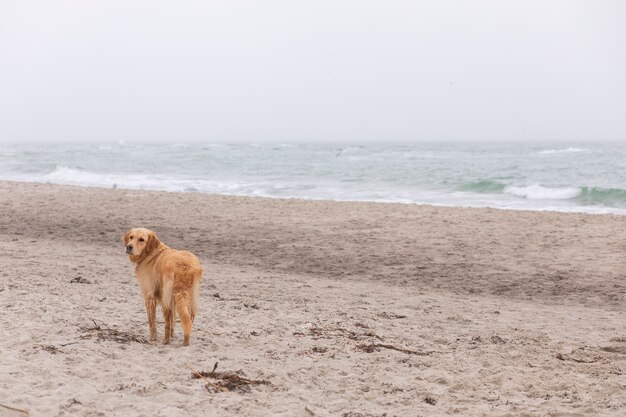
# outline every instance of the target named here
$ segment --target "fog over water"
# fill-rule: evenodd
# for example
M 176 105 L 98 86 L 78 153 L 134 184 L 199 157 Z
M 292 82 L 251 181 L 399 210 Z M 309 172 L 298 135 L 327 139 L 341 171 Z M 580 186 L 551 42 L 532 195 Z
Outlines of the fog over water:
M 626 141 L 626 3 L 621 1 L 372 1 L 181 1 L 1 1 L 0 13 L 0 142 L 202 142 L 253 142 L 518 141 Z

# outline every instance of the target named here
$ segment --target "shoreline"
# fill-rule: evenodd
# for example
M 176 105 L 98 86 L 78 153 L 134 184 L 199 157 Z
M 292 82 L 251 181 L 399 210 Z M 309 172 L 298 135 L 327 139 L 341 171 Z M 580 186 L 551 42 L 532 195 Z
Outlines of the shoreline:
M 196 190 L 173 190 L 142 188 L 129 188 L 119 187 L 114 182 L 113 186 L 93 185 L 66 184 L 50 182 L 10 180 L 0 179 L 0 183 L 28 184 L 45 185 L 64 187 L 73 187 L 91 189 L 114 190 L 121 190 L 141 192 L 174 193 L 187 194 L 197 194 L 211 196 L 218 196 L 280 200 L 316 201 L 318 202 L 341 203 L 389 204 L 393 205 L 426 206 L 450 208 L 471 209 L 486 209 L 527 212 L 547 212 L 598 215 L 603 215 L 626 216 L 626 209 L 610 207 L 597 207 L 597 211 L 588 211 L 578 208 L 535 208 L 537 209 L 522 207 L 494 207 L 483 205 L 459 205 L 440 203 L 403 201 L 363 200 L 351 199 L 339 200 L 320 198 L 288 197 L 284 197 L 261 195 L 252 195 L 219 193 L 215 193 Z
M 626 407 L 626 325 L 624 321 L 626 229 L 622 217 L 585 214 L 278 199 L 0 182 L 0 327 L 7 336 L 0 341 L 0 387 L 5 405 L 29 411 L 32 416 L 67 415 L 157 416 L 364 415 L 575 415 L 622 416 Z M 124 332 L 141 341 L 148 333 L 142 297 L 120 239 L 125 231 L 135 226 L 151 227 L 168 246 L 197 253 L 205 270 L 191 346 L 183 349 L 180 327 L 177 323 L 172 345 L 113 340 L 94 327 Z M 188 367 L 209 372 L 217 361 L 219 370 L 270 383 L 243 391 L 208 393 L 205 380 L 193 379 Z M 158 333 L 163 334 L 163 319 L 158 311 Z

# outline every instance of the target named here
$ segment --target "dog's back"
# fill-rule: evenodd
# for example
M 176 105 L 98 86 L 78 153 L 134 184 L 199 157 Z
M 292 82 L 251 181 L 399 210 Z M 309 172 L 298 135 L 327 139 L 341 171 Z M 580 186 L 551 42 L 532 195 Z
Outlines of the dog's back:
M 156 262 L 155 269 L 161 282 L 163 287 L 162 300 L 163 305 L 171 306 L 172 310 L 178 311 L 178 304 L 184 304 L 193 322 L 196 313 L 199 293 L 199 288 L 203 270 L 197 257 L 190 252 L 171 249 L 168 249 L 161 254 L 160 258 Z M 182 317 L 179 311 L 179 315 L 182 322 Z

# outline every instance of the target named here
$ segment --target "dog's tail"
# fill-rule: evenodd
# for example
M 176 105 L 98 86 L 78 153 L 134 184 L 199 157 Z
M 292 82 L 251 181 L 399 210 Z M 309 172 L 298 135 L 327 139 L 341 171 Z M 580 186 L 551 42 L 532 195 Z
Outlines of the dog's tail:
M 173 280 L 169 279 L 171 280 L 166 280 L 163 286 L 162 295 L 162 305 L 163 307 L 173 311 L 176 315 L 175 304 L 175 300 L 173 296 Z

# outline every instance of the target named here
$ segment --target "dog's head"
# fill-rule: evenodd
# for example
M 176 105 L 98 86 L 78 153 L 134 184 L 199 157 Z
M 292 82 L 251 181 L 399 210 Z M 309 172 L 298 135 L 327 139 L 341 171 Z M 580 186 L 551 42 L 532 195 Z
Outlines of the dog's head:
M 133 228 L 126 233 L 123 238 L 126 254 L 128 254 L 131 261 L 137 261 L 139 258 L 147 256 L 159 246 L 160 242 L 155 233 L 151 230 L 143 228 Z

